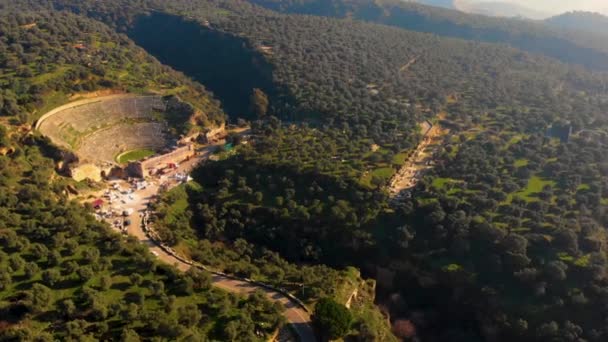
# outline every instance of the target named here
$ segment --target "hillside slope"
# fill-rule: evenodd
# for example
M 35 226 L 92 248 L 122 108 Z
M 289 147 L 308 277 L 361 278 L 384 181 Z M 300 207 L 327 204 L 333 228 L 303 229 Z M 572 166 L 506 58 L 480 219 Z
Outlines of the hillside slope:
M 240 1 L 127 2 L 138 8 L 124 7 L 124 1 L 61 1 L 67 9 L 101 19 L 140 40 L 134 32 L 143 27 L 160 40 L 173 54 L 154 49 L 167 63 L 183 67 L 186 73 L 196 75 L 199 63 L 181 64 L 181 55 L 199 40 L 202 50 L 208 38 L 228 37 L 227 43 L 211 46 L 247 56 L 252 53 L 270 66 L 272 85 L 267 98 L 255 90 L 252 103 L 260 120 L 252 124 L 253 141 L 244 144 L 238 136 L 216 156 L 216 162 L 202 165 L 192 174 L 195 181 L 178 193 L 169 192 L 158 210 L 164 240 L 198 260 L 209 260 L 238 274 L 288 282 L 289 287 L 307 296 L 323 295 L 336 270 L 322 271 L 323 264 L 341 267 L 355 264 L 377 279 L 379 300 L 388 309 L 399 337 L 441 341 L 469 341 L 606 340 L 605 318 L 608 312 L 602 304 L 608 292 L 608 270 L 606 226 L 607 184 L 608 104 L 606 75 L 500 45 L 443 38 L 355 20 L 281 14 Z M 393 174 L 415 151 L 421 137 L 418 122 L 426 119 L 446 131 L 415 188 L 399 202 L 389 202 L 385 187 Z M 353 327 L 354 336 L 374 336 L 367 321 Z M 199 32 L 190 40 L 169 38 L 177 32 Z M 225 68 L 215 69 L 220 82 Z M 218 60 L 204 59 L 215 66 Z M 234 64 L 234 69 L 251 67 Z
M 605 237 L 594 227 L 604 221 L 601 186 L 607 179 L 599 172 L 604 166 L 598 149 L 604 141 L 575 138 L 567 145 L 544 137 L 547 127 L 561 119 L 570 120 L 575 130 L 594 126 L 605 132 L 605 77 L 506 47 L 439 38 L 355 21 L 292 15 L 279 15 L 237 2 L 220 2 L 221 16 L 206 9 L 187 12 L 202 26 L 245 38 L 251 48 L 261 50 L 274 68 L 272 77 L 291 93 L 296 102 L 284 107 L 278 98 L 279 113 L 299 113 L 298 119 L 315 124 L 318 117 L 328 126 L 320 130 L 284 127 L 270 119 L 255 132 L 262 138 L 254 147 L 242 147 L 241 154 L 201 168 L 196 177 L 204 186 L 190 196 L 194 208 L 203 208 L 197 216 L 196 234 L 210 240 L 247 240 L 279 252 L 290 259 L 342 265 L 353 261 L 366 266 L 371 260 L 394 271 L 395 280 L 386 287 L 397 290 L 407 304 L 397 301 L 394 313 L 414 320 L 421 333 L 443 340 L 521 339 L 528 341 L 565 334 L 590 338 L 603 335 L 601 320 L 589 319 L 599 309 L 594 303 L 604 285 L 606 264 L 603 258 Z M 415 191 L 415 196 L 393 211 L 389 210 L 383 192 L 360 187 L 356 182 L 361 173 L 369 172 L 382 184 L 382 176 L 391 171 L 392 153 L 408 151 L 416 141 L 407 142 L 413 127 L 395 125 L 391 122 L 423 118 L 444 108 L 454 136 L 448 140 L 451 149 L 441 149 L 437 171 Z M 419 111 L 404 109 L 404 114 L 394 113 L 402 99 L 419 105 Z M 377 153 L 360 147 L 368 136 L 382 147 Z M 575 309 L 579 318 L 563 316 Z M 576 174 L 583 172 L 585 180 L 576 181 Z M 575 167 L 586 160 L 584 171 Z M 458 308 L 459 320 L 452 308 Z
M 101 23 L 74 16 L 63 16 L 58 19 L 47 13 L 38 14 L 26 12 L 18 16 L 9 16 L 17 12 L 3 11 L 0 49 L 3 53 L 0 59 L 0 86 L 0 116 L 18 116 L 22 123 L 34 120 L 47 111 L 74 98 L 98 91 L 147 93 L 151 92 L 163 95 L 176 95 L 195 106 L 194 117 L 166 117 L 178 133 L 184 133 L 196 126 L 216 125 L 225 119 L 218 102 L 200 85 L 160 63 L 127 38 L 116 33 Z
M 484 15 L 502 17 L 517 17 L 531 19 L 544 19 L 550 16 L 549 14 L 531 9 L 520 5 L 506 2 L 494 1 L 486 1 L 456 0 L 454 8 L 469 13 L 483 14 Z
M 314 0 L 250 0 L 256 4 L 287 13 L 296 13 L 320 15 L 342 18 L 349 17 L 398 27 L 409 30 L 432 33 L 444 36 L 489 42 L 507 44 L 526 51 L 543 54 L 564 62 L 582 65 L 599 70 L 608 70 L 608 52 L 605 39 L 600 37 L 587 37 L 583 34 L 574 32 L 564 33 L 538 23 L 524 20 L 488 17 L 480 15 L 468 14 L 458 11 L 428 6 L 416 3 L 393 0 L 372 1 L 368 0 L 345 1 L 341 0 L 324 1 Z
M 416 2 L 427 5 L 431 6 L 442 7 L 452 9 L 456 9 L 454 4 L 454 0 L 412 0 L 409 2 Z
M 86 185 L 58 176 L 53 168 L 60 159 L 58 151 L 43 138 L 27 132 L 27 125 L 45 108 L 66 101 L 71 94 L 94 91 L 133 91 L 182 89 L 174 92 L 205 108 L 202 124 L 208 120 L 223 120 L 223 115 L 204 89 L 156 61 L 124 37 L 114 33 L 101 23 L 67 13 L 10 11 L 0 13 L 0 81 L 2 88 L 0 99 L 0 271 L 0 341 L 45 340 L 134 340 L 160 338 L 171 340 L 230 340 L 263 341 L 283 325 L 281 308 L 268 301 L 263 294 L 254 294 L 248 298 L 235 296 L 211 287 L 211 275 L 195 270 L 182 274 L 171 266 L 160 264 L 144 246 L 122 237 L 94 218 L 87 207 L 69 198 L 68 193 Z
M 603 286 L 606 265 L 602 258 L 605 236 L 592 227 L 601 224 L 606 194 L 601 191 L 603 161 L 597 150 L 604 142 L 579 137 L 564 145 L 545 136 L 548 127 L 561 120 L 571 121 L 574 130 L 593 127 L 605 132 L 605 77 L 502 46 L 447 39 L 354 21 L 272 13 L 240 2 L 220 2 L 217 9 L 188 10 L 188 16 L 202 27 L 244 38 L 250 49 L 261 51 L 273 67 L 273 79 L 293 95 L 294 103 L 271 99 L 284 115 L 315 124 L 326 123 L 318 129 L 285 127 L 270 118 L 255 131 L 260 138 L 255 146 L 240 148 L 240 154 L 201 168 L 196 177 L 204 186 L 190 195 L 192 207 L 202 208 L 193 232 L 204 239 L 237 241 L 243 239 L 267 247 L 294 261 L 368 265 L 371 260 L 392 270 L 396 278 L 386 286 L 404 297 L 407 305 L 397 303 L 394 313 L 414 319 L 422 334 L 445 340 L 522 339 L 527 341 L 564 334 L 590 337 L 603 335 L 600 320 L 588 319 L 598 308 L 593 304 Z M 437 170 L 415 190 L 415 196 L 393 211 L 389 209 L 381 187 L 363 188 L 357 181 L 369 172 L 378 186 L 390 171 L 394 154 L 410 150 L 415 143 L 413 127 L 394 125 L 392 121 L 428 117 L 440 110 L 447 110 L 445 124 L 453 130 L 448 148 L 441 149 Z M 161 26 L 164 14 L 142 17 Z M 395 113 L 404 98 L 413 108 Z M 579 319 L 563 316 L 568 310 L 577 310 Z M 381 146 L 375 153 L 369 148 L 372 140 Z M 206 250 L 203 244 L 191 248 L 202 253 Z M 451 307 L 465 313 L 459 320 Z M 577 182 L 575 175 L 582 172 L 587 176 Z M 584 172 L 576 167 L 585 159 Z M 417 309 L 426 312 L 421 319 Z M 582 220 L 579 226 L 571 218 Z
M 599 70 L 608 70 L 608 50 L 605 37 L 568 30 L 557 29 L 539 22 L 515 19 L 497 18 L 465 13 L 455 10 L 424 5 L 419 3 L 399 0 L 382 0 L 378 1 L 366 0 L 246 0 L 252 3 L 280 12 L 358 19 L 403 28 L 408 30 L 438 34 L 444 36 L 495 43 L 507 44 L 522 50 L 546 55 L 564 62 L 576 64 Z M 53 0 L 51 3 L 37 0 L 29 0 L 27 6 L 44 7 L 50 6 L 59 9 L 69 9 L 88 14 L 104 22 L 113 21 L 118 29 L 125 31 L 137 14 L 152 9 L 171 9 L 188 17 L 190 11 L 199 12 L 204 8 L 208 15 L 213 14 L 218 7 L 233 7 L 245 0 L 215 0 L 211 1 L 191 0 L 182 0 L 171 4 L 158 0 L 145 0 L 135 3 L 122 0 L 106 3 L 102 5 L 91 2 L 80 2 L 73 0 Z M 8 3 L 3 6 L 15 6 Z
M 598 13 L 574 11 L 562 14 L 562 15 L 552 17 L 545 20 L 547 24 L 558 28 L 581 31 L 585 31 L 597 34 L 608 34 L 608 17 Z

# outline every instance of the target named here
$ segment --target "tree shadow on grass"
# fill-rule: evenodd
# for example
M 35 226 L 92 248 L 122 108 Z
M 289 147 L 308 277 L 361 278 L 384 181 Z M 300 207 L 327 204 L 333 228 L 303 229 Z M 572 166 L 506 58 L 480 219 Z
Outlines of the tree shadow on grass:
M 142 294 L 139 292 L 135 291 L 131 291 L 124 294 L 123 298 L 127 303 L 131 303 L 140 304 L 139 302 L 142 297 Z
M 124 291 L 125 291 L 131 287 L 131 284 L 128 282 L 119 282 L 121 283 L 116 283 L 111 286 L 111 289 L 115 290 Z
M 52 310 L 48 310 L 36 316 L 36 320 L 40 322 L 45 322 L 49 323 L 54 322 L 58 319 L 59 315 L 58 311 Z

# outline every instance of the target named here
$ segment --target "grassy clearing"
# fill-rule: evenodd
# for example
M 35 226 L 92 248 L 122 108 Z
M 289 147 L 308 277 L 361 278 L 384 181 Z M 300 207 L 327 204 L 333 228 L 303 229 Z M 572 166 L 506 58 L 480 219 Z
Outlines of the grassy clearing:
M 368 173 L 365 173 L 360 177 L 358 182 L 360 186 L 370 189 L 374 188 L 373 187 L 371 183 L 372 178 L 372 174 L 370 172 L 366 172 Z
M 504 147 L 505 150 L 514 145 L 518 143 L 523 140 L 526 136 L 522 134 L 516 134 L 508 141 Z
M 551 180 L 545 180 L 540 177 L 536 176 L 532 176 L 529 181 L 527 188 L 522 191 L 521 195 L 525 197 L 529 197 L 533 194 L 536 193 L 541 192 L 544 187 L 548 185 L 550 186 L 554 186 L 555 182 Z
M 117 156 L 116 159 L 118 163 L 128 163 L 128 162 L 141 160 L 147 157 L 154 155 L 156 152 L 152 150 L 146 149 L 138 149 L 136 150 L 128 151 Z
M 372 177 L 376 177 L 383 180 L 388 180 L 394 175 L 395 171 L 394 169 L 389 167 L 384 167 L 386 168 L 381 168 L 375 169 L 372 173 Z
M 456 183 L 460 182 L 459 181 L 451 178 L 435 178 L 434 180 L 433 178 L 432 186 L 438 189 L 443 189 L 447 187 L 449 185 Z
M 514 197 L 518 197 L 528 202 L 537 201 L 536 194 L 541 192 L 545 186 L 555 186 L 555 181 L 550 180 L 546 180 L 538 176 L 532 176 L 529 180 L 526 188 L 517 192 L 510 194 L 507 198 L 506 203 L 510 203 Z
M 398 153 L 400 154 L 396 154 L 393 158 L 392 163 L 396 165 L 401 165 L 405 164 L 405 163 L 408 158 L 408 154 L 406 153 Z
M 590 185 L 588 184 L 581 184 L 577 187 L 577 191 L 581 191 L 590 190 Z
M 54 71 L 42 74 L 32 78 L 31 82 L 33 83 L 31 84 L 44 84 L 53 79 L 61 77 L 65 75 L 71 68 L 71 67 L 66 65 L 62 65 L 62 66 L 57 67 Z
M 189 205 L 187 196 L 176 200 L 170 207 L 167 219 L 167 222 L 172 223 L 179 221 L 182 217 L 183 213 L 187 210 Z
M 518 159 L 514 162 L 514 166 L 518 168 L 521 167 L 527 166 L 529 162 L 529 160 L 528 159 L 524 159 L 522 158 L 523 159 Z
M 457 142 L 452 145 L 451 146 L 451 150 L 448 155 L 450 159 L 454 159 L 457 155 L 460 149 L 460 145 Z
M 467 141 L 470 141 L 476 139 L 478 135 L 482 133 L 485 129 L 484 126 L 480 125 L 478 125 L 462 133 L 465 137 Z

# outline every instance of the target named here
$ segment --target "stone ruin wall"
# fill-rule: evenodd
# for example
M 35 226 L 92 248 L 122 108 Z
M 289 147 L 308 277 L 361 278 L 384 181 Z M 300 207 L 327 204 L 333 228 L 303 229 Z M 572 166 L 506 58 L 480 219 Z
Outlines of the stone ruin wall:
M 223 123 L 218 127 L 209 129 L 209 130 L 199 135 L 199 140 L 203 143 L 210 143 L 215 142 L 219 140 L 225 136 L 226 132 L 224 123 Z
M 143 178 L 150 175 L 151 171 L 164 168 L 170 163 L 179 163 L 192 157 L 196 154 L 194 147 L 192 144 L 186 146 L 180 147 L 166 154 L 150 158 L 140 162 L 134 162 L 129 164 L 126 169 L 129 176 Z
M 79 182 L 88 179 L 98 182 L 103 180 L 103 175 L 112 176 L 114 172 L 114 166 L 110 165 L 105 167 L 101 167 L 92 163 L 86 163 L 84 164 L 80 164 L 69 169 L 69 175 L 75 180 Z
M 192 157 L 195 153 L 192 143 L 196 142 L 211 143 L 221 140 L 226 134 L 225 123 L 219 126 L 210 128 L 203 132 L 185 137 L 179 141 L 180 147 L 169 153 L 138 162 L 129 163 L 128 167 L 120 167 L 112 160 L 115 153 L 111 150 L 112 158 L 100 158 L 103 153 L 96 151 L 87 154 L 80 150 L 74 151 L 65 151 L 60 162 L 56 165 L 57 171 L 78 181 L 89 179 L 95 181 L 101 181 L 107 177 L 113 178 L 144 177 L 149 175 L 149 171 L 166 168 L 168 163 L 179 163 Z M 190 105 L 182 102 L 175 97 L 161 99 L 157 96 L 141 96 L 130 94 L 121 94 L 72 102 L 54 109 L 40 118 L 36 124 L 36 128 L 43 131 L 42 126 L 46 125 L 52 128 L 55 121 L 62 122 L 66 120 L 72 125 L 76 125 L 79 121 L 84 121 L 85 129 L 90 129 L 90 115 L 88 106 L 99 107 L 109 114 L 101 116 L 106 118 L 101 120 L 118 121 L 109 119 L 119 116 L 141 118 L 148 119 L 148 110 L 157 110 L 166 111 L 171 110 L 190 111 L 194 110 Z M 114 134 L 123 136 L 123 140 L 130 145 L 137 146 L 138 142 L 148 137 L 129 132 L 128 134 Z M 104 142 L 116 142 L 112 139 L 102 139 L 102 143 L 87 141 L 94 149 L 107 147 Z M 78 116 L 72 120 L 62 119 L 58 114 L 65 112 L 68 119 L 70 113 Z M 159 136 L 158 132 L 153 132 L 154 141 L 157 142 Z M 46 135 L 53 136 L 53 131 L 49 132 L 42 132 Z M 66 145 L 61 141 L 51 140 L 60 145 Z M 136 123 L 142 125 L 156 123 Z M 96 134 L 91 134 L 87 137 L 92 138 Z M 82 120 L 80 113 L 84 116 L 86 120 Z M 95 120 L 100 120 L 97 114 Z M 130 141 L 135 138 L 136 142 Z M 98 136 L 100 132 L 95 132 Z M 158 150 L 160 146 L 155 146 Z
M 209 128 L 204 132 L 198 132 L 181 138 L 178 142 L 179 145 L 186 145 L 194 142 L 198 142 L 204 144 L 216 142 L 220 140 L 225 137 L 226 133 L 225 124 L 223 123 L 217 127 Z

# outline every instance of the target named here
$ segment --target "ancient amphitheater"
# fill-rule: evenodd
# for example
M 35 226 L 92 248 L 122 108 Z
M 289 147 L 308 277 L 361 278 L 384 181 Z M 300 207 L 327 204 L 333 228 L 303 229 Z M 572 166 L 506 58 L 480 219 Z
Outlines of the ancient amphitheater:
M 73 153 L 70 157 L 66 158 L 66 164 L 70 164 L 68 172 L 76 179 L 81 180 L 87 178 L 98 180 L 118 166 L 116 162 L 116 156 L 127 151 L 142 149 L 149 149 L 159 152 L 167 147 L 172 141 L 162 114 L 168 109 L 161 96 L 149 95 L 126 95 L 115 95 L 73 102 L 57 108 L 41 117 L 36 124 L 36 129 L 49 138 L 54 143 Z

